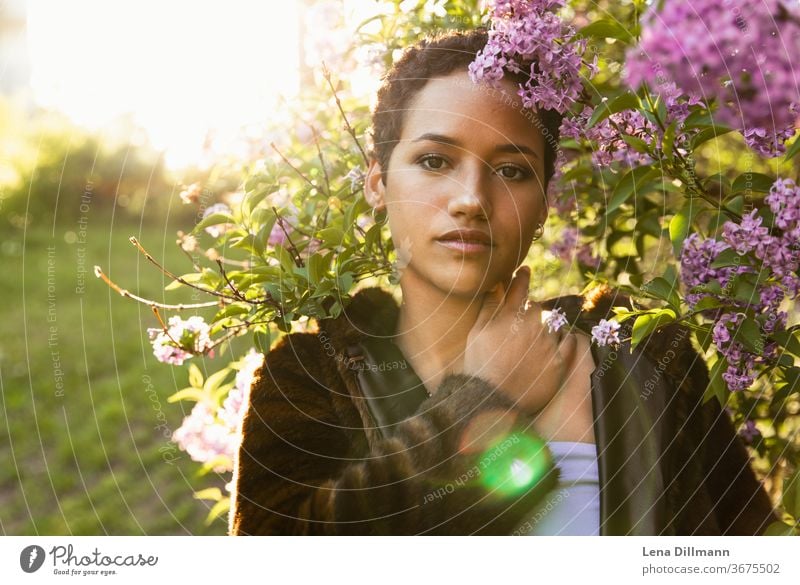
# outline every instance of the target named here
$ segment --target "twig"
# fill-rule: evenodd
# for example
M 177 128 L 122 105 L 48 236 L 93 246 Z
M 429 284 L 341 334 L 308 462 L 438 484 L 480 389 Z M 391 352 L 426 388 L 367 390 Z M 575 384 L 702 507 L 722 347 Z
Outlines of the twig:
M 221 261 L 218 259 L 216 259 L 217 264 L 222 275 L 224 279 L 233 293 L 235 297 L 242 301 L 248 301 L 237 288 L 233 284 L 228 277 L 228 276 Z
M 283 223 L 283 219 L 276 208 L 272 205 L 272 209 L 276 216 L 277 220 L 287 239 L 290 248 L 295 255 L 297 260 L 298 266 L 304 267 L 305 265 L 299 252 L 297 249 Z
M 326 186 L 326 193 L 329 198 L 331 194 L 330 182 L 322 152 L 320 148 L 317 131 L 315 127 L 311 126 L 315 144 L 318 155 L 322 169 Z
M 271 142 L 270 145 L 278 154 L 285 163 L 289 166 L 305 181 L 312 187 L 316 189 L 317 185 L 307 177 L 296 167 L 289 161 L 277 147 L 274 142 Z
M 95 276 L 102 279 L 108 286 L 124 297 L 130 298 L 138 302 L 140 302 L 149 306 L 172 310 L 181 310 L 203 308 L 215 306 L 219 306 L 219 301 L 212 301 L 204 303 L 186 304 L 168 304 L 160 303 L 141 297 L 121 288 L 107 277 L 99 266 L 95 266 L 94 269 Z
M 133 235 L 129 239 L 134 246 L 152 263 L 168 276 L 189 287 L 212 295 L 232 301 L 238 299 L 222 293 L 218 291 L 206 289 L 195 285 L 176 275 L 171 272 L 155 260 L 143 247 Z
M 338 108 L 344 120 L 344 122 L 349 133 L 355 142 L 362 156 L 366 168 L 369 166 L 369 160 L 359 140 L 358 139 L 354 130 L 350 124 L 332 82 L 330 73 L 326 65 L 323 60 L 322 66 L 323 76 L 330 87 L 336 102 Z
M 169 331 L 169 329 L 161 317 L 157 307 L 151 306 L 151 308 L 155 316 L 161 325 L 164 332 L 171 341 L 176 344 L 177 347 L 185 351 L 186 350 L 181 343 L 173 338 Z M 195 354 L 196 352 L 192 349 L 191 353 Z

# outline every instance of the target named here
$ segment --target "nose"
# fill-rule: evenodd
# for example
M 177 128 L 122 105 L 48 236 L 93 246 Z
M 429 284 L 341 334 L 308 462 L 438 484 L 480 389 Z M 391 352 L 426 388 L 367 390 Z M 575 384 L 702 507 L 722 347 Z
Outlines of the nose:
M 451 216 L 465 215 L 469 219 L 475 218 L 488 219 L 491 215 L 491 203 L 486 182 L 487 176 L 486 172 L 479 167 L 484 166 L 480 162 L 465 170 L 457 180 L 456 188 L 458 192 L 448 201 L 448 211 Z

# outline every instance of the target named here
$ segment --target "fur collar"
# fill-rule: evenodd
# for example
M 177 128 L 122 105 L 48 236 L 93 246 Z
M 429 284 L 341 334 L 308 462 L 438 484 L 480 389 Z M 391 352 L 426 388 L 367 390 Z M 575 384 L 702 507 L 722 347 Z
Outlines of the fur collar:
M 351 298 L 338 318 L 324 320 L 319 324 L 343 348 L 358 343 L 366 337 L 373 336 L 385 337 L 394 335 L 399 317 L 399 304 L 391 292 L 380 286 L 360 288 Z M 629 296 L 604 283 L 586 291 L 582 294 L 560 296 L 540 302 L 542 307 L 548 310 L 558 307 L 566 314 L 569 328 L 576 327 L 590 335 L 592 326 L 596 325 L 600 319 L 608 319 L 614 316 L 612 306 L 623 306 L 636 308 Z M 644 354 L 656 362 L 662 362 L 665 354 L 671 349 L 678 359 L 666 360 L 663 367 L 667 375 L 678 381 L 685 379 L 685 362 L 682 358 L 693 360 L 697 357 L 689 339 L 688 331 L 683 325 L 669 324 L 657 334 L 651 336 L 640 345 Z M 621 324 L 620 335 L 623 339 L 631 335 L 632 319 Z M 630 351 L 629 342 L 622 342 L 623 351 Z
M 348 343 L 355 343 L 366 336 L 391 336 L 396 332 L 400 306 L 391 292 L 381 287 L 375 286 L 360 289 L 351 298 L 338 318 L 326 320 L 327 330 L 333 335 L 344 340 Z M 570 325 L 582 326 L 612 316 L 611 306 L 630 305 L 630 299 L 607 285 L 600 285 L 581 295 L 566 295 L 542 301 L 541 305 L 548 310 L 558 307 L 564 311 Z

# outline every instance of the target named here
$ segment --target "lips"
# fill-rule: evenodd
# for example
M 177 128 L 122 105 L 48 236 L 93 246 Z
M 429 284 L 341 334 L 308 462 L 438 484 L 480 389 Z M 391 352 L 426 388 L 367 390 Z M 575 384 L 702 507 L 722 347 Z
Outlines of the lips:
M 467 244 L 478 244 L 490 247 L 494 246 L 488 234 L 480 230 L 470 229 L 465 230 L 453 230 L 444 234 L 437 239 L 438 241 L 447 242 L 453 242 Z
M 454 230 L 443 235 L 436 240 L 440 245 L 450 250 L 455 252 L 461 256 L 479 257 L 489 252 L 495 246 L 488 234 L 479 230 Z

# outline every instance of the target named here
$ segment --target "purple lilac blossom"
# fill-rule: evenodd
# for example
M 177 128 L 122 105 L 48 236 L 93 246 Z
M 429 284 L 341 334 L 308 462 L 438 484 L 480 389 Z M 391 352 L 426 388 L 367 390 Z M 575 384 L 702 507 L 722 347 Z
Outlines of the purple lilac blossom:
M 611 320 L 601 319 L 597 325 L 592 327 L 591 332 L 592 338 L 599 346 L 605 346 L 620 343 L 619 333 L 620 325 L 618 322 Z
M 750 420 L 746 420 L 744 426 L 739 430 L 739 434 L 747 444 L 753 444 L 761 435 L 760 431 L 757 428 L 754 421 Z
M 488 34 L 488 42 L 468 67 L 469 74 L 474 83 L 485 82 L 494 87 L 503 76 L 504 68 L 511 72 L 524 72 L 530 75 L 529 80 L 519 86 L 518 95 L 522 98 L 522 107 L 533 110 L 550 109 L 563 114 L 577 101 L 583 88 L 580 72 L 586 47 L 586 40 L 576 38 L 576 31 L 555 13 L 565 5 L 565 0 L 497 0 L 490 5 L 491 28 Z M 588 67 L 590 79 L 597 70 L 596 60 Z
M 550 334 L 559 330 L 568 323 L 566 316 L 562 309 L 556 307 L 545 316 L 544 322 L 548 327 L 548 331 Z
M 626 60 L 625 78 L 630 87 L 638 87 L 645 82 L 658 94 L 672 83 L 694 99 L 717 103 L 715 120 L 742 132 L 749 146 L 763 156 L 774 157 L 785 151 L 785 141 L 794 134 L 800 100 L 796 82 L 795 64 L 800 60 L 800 3 L 780 0 L 669 0 L 659 12 L 655 2 L 643 19 L 640 45 L 629 50 Z
M 562 261 L 571 262 L 578 244 L 578 229 L 575 227 L 565 227 L 562 232 L 560 239 L 552 244 L 550 247 L 550 251 Z
M 754 209 L 748 214 L 743 217 L 741 223 L 737 223 L 730 221 L 726 222 L 723 229 L 723 240 L 740 255 L 746 254 L 757 247 L 769 233 L 769 229 L 762 225 L 763 218 L 757 216 L 758 209 Z

